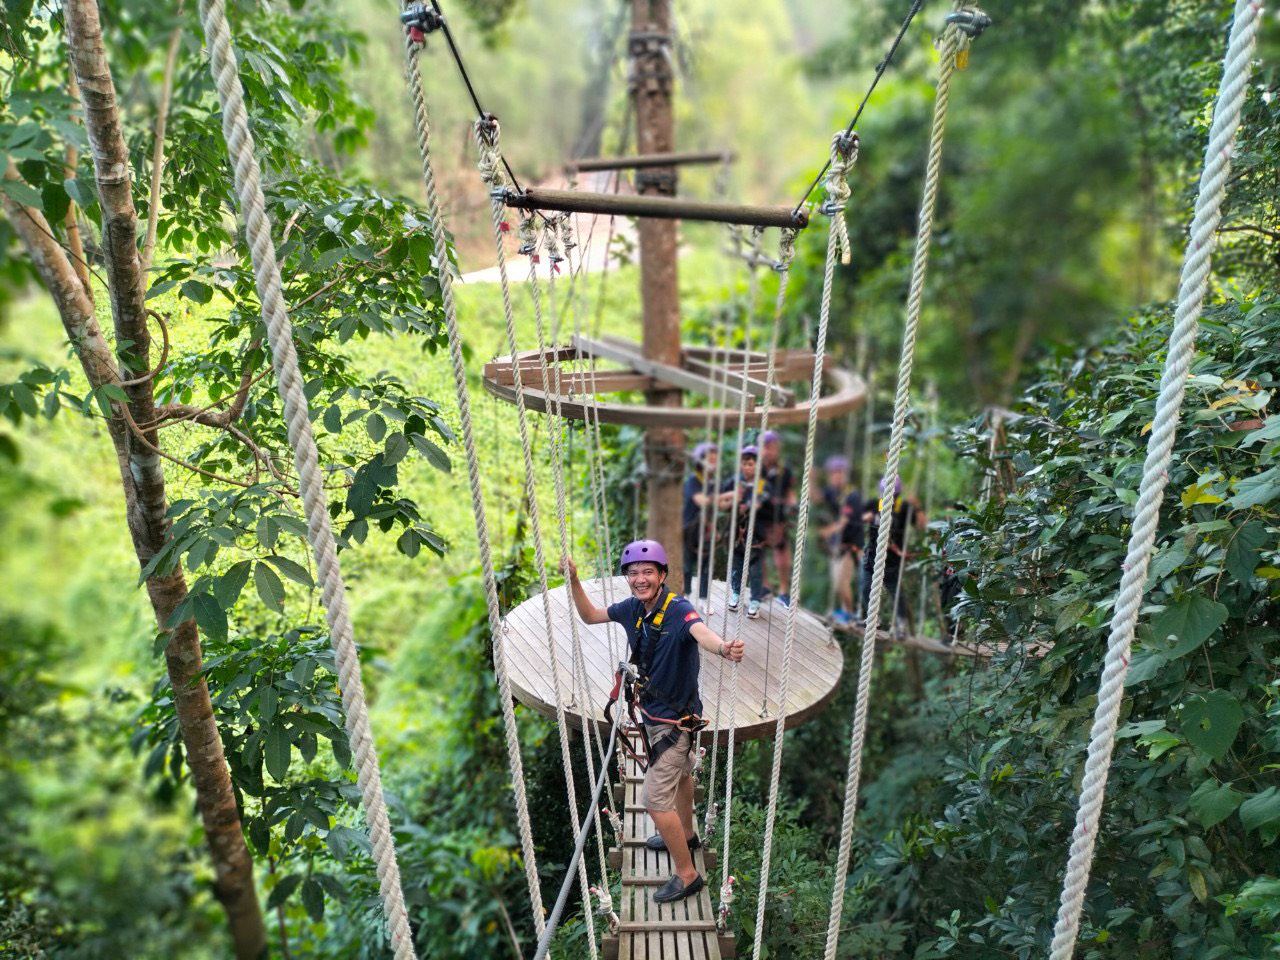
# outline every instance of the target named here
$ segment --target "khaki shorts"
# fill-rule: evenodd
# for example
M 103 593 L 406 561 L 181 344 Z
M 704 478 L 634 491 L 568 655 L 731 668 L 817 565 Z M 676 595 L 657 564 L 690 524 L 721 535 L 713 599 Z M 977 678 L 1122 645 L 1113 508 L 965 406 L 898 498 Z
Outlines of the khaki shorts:
M 645 724 L 651 744 L 663 740 L 668 743 L 655 763 L 650 764 L 645 776 L 641 798 L 643 806 L 648 810 L 662 812 L 675 811 L 678 786 L 684 777 L 692 775 L 694 760 L 691 744 L 691 734 L 680 730 L 674 740 L 670 740 L 673 727 L 667 724 Z

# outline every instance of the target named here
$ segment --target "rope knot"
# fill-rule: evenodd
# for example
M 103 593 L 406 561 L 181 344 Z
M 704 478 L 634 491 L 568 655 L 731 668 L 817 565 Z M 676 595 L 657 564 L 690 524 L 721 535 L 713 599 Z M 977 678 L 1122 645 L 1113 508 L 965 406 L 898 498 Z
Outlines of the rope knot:
M 474 124 L 474 134 L 479 153 L 478 165 L 480 174 L 484 182 L 494 191 L 504 190 L 506 186 L 499 149 L 500 137 L 500 123 L 494 114 L 482 114 Z
M 780 274 L 787 273 L 795 256 L 795 242 L 798 236 L 798 231 L 786 228 L 781 230 L 779 244 L 779 256 L 777 261 L 772 264 L 774 271 Z
M 537 247 L 534 218 L 528 215 L 521 220 L 518 232 L 521 244 L 517 251 L 519 255 L 530 256 L 535 255 Z
M 850 263 L 852 254 L 847 225 L 844 214 L 851 192 L 847 178 L 858 156 L 860 140 L 856 132 L 841 130 L 832 137 L 829 169 L 824 182 L 827 198 L 820 208 L 822 214 L 831 218 L 831 228 L 834 232 L 841 263 L 846 265 Z

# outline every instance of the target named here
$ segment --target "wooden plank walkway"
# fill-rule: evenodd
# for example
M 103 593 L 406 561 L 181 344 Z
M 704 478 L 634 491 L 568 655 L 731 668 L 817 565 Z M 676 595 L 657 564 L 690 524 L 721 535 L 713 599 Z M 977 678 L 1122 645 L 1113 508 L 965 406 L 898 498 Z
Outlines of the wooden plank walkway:
M 757 619 L 740 618 L 745 657 L 738 669 L 738 693 L 734 714 L 737 741 L 774 735 L 780 705 L 778 701 L 787 609 L 774 601 L 765 602 Z M 574 701 L 572 679 L 572 642 L 569 617 L 576 617 L 563 585 L 549 590 L 546 597 L 551 610 L 557 663 L 561 684 L 560 697 L 567 705 L 567 721 L 581 729 L 584 715 L 598 722 L 607 737 L 603 714 L 619 660 L 627 658 L 625 633 L 618 625 L 578 625 L 589 684 L 585 706 Z M 546 716 L 554 719 L 556 698 L 542 597 L 537 595 L 511 610 L 504 620 L 503 649 L 515 698 Z M 835 694 L 843 666 L 843 651 L 822 619 L 807 611 L 799 610 L 785 713 L 788 729 L 819 711 Z M 728 730 L 729 670 L 725 661 L 702 650 L 700 685 L 705 715 L 712 722 L 702 736 L 706 745 L 712 732 L 725 742 Z M 706 617 L 712 628 L 724 637 L 738 629 L 739 617 L 727 611 L 727 586 L 724 581 L 712 581 L 709 600 L 714 613 Z M 631 595 L 624 577 L 608 579 L 609 599 L 615 602 Z M 605 580 L 588 580 L 583 583 L 590 599 L 605 606 Z M 717 692 L 721 668 L 726 670 L 719 698 Z M 705 603 L 698 606 L 706 616 Z
M 712 880 L 707 871 L 715 865 L 715 852 L 693 851 L 695 867 L 708 883 L 698 894 L 672 904 L 656 904 L 652 898 L 659 885 L 667 881 L 673 872 L 669 853 L 650 850 L 644 844 L 645 839 L 657 831 L 641 803 L 642 775 L 635 761 L 629 758 L 626 763 L 624 830 L 623 848 L 620 852 L 615 849 L 611 860 L 621 861 L 621 899 L 618 911 L 621 924 L 618 936 L 606 936 L 603 942 L 604 960 L 718 960 L 735 956 L 732 936 L 720 937 L 716 930 L 716 912 L 712 900 Z

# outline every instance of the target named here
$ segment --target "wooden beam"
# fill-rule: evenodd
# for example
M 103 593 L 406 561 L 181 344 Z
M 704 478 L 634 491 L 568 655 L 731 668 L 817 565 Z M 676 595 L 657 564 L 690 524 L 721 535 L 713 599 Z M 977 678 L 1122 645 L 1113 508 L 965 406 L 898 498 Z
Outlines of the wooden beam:
M 686 357 L 684 366 L 692 372 L 703 374 L 719 384 L 726 384 L 738 390 L 746 389 L 752 396 L 763 399 L 769 391 L 767 379 L 758 379 L 752 376 L 744 377 L 741 367 L 735 368 L 725 364 L 715 365 L 695 359 Z M 791 407 L 796 404 L 795 392 L 774 384 L 771 403 L 773 407 Z M 775 379 L 779 379 L 777 370 L 775 370 Z M 756 368 L 749 368 L 749 373 L 754 372 Z M 767 367 L 765 373 L 767 378 Z
M 676 366 L 648 359 L 641 354 L 636 346 L 627 342 L 611 341 L 607 342 L 576 335 L 571 340 L 574 347 L 584 355 L 594 356 L 626 364 L 636 371 L 683 390 L 690 390 L 721 399 L 726 406 L 732 405 L 735 409 L 742 403 L 743 389 L 714 382 L 711 378 Z M 747 396 L 748 410 L 754 409 L 754 400 Z
M 522 193 L 507 188 L 500 197 L 508 207 L 527 210 L 550 210 L 566 212 L 659 219 L 680 219 L 752 226 L 802 229 L 808 226 L 807 210 L 781 206 L 743 205 L 650 195 L 642 196 L 555 190 L 544 188 L 526 187 Z
M 566 172 L 588 172 L 643 168 L 732 162 L 736 158 L 732 151 L 716 151 L 684 152 L 649 154 L 612 157 L 596 157 L 572 159 L 565 163 L 564 168 Z
M 613 370 L 598 370 L 593 374 L 586 372 L 564 372 L 560 375 L 559 388 L 563 395 L 582 395 L 592 393 L 610 393 L 653 390 L 655 386 L 655 378 L 634 372 Z M 549 369 L 550 378 L 548 383 L 543 386 L 540 368 L 535 365 L 530 368 L 521 367 L 522 384 L 552 393 L 556 390 L 555 372 Z M 509 364 L 485 364 L 484 377 L 506 386 L 514 386 L 514 375 Z

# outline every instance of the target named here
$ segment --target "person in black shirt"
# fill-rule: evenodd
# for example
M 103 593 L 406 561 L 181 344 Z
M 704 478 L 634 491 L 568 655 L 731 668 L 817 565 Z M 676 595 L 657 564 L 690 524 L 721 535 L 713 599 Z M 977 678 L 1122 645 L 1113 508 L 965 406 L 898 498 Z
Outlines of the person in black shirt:
M 758 522 L 764 521 L 764 535 L 778 578 L 778 599 L 784 606 L 790 603 L 789 591 L 792 573 L 792 547 L 789 526 L 789 519 L 796 502 L 793 474 L 789 466 L 781 461 L 781 437 L 776 431 L 768 430 L 761 435 L 760 475 L 769 488 L 769 499 L 759 510 Z
M 595 605 L 587 595 L 572 559 L 565 556 L 563 565 L 577 614 L 587 624 L 619 623 L 627 632 L 633 663 L 637 664 L 640 707 L 649 736 L 651 750 L 642 793 L 643 802 L 659 833 L 645 842 L 653 850 L 669 850 L 675 874 L 654 893 L 655 902 L 672 902 L 697 893 L 706 883 L 694 867 L 691 853 L 701 842 L 694 829 L 693 806 L 694 798 L 692 721 L 699 721 L 702 704 L 698 691 L 700 650 L 740 663 L 745 649 L 742 640 L 723 640 L 709 628 L 689 601 L 673 594 L 665 584 L 668 570 L 666 552 L 657 541 L 643 540 L 626 545 L 620 564 L 633 596 L 604 608 Z
M 905 557 L 906 534 L 909 526 L 923 530 L 927 522 L 924 512 L 914 500 L 902 496 L 902 484 L 899 476 L 895 484 L 895 494 L 890 526 L 889 553 L 886 562 L 882 597 L 898 596 L 897 617 L 909 623 L 910 613 L 907 597 L 897 589 Z M 863 517 L 866 527 L 866 544 L 863 556 L 862 595 L 863 617 L 869 617 L 869 603 L 872 575 L 875 563 L 881 506 L 881 500 L 866 501 Z M 883 479 L 880 490 L 883 496 Z
M 714 486 L 719 451 L 713 443 L 703 442 L 693 450 L 694 469 L 684 482 L 682 518 L 684 573 L 684 593 L 692 594 L 694 576 L 698 576 L 698 593 L 700 601 L 707 601 L 716 543 L 715 532 L 712 528 L 713 507 L 716 497 Z M 731 496 L 720 495 L 720 509 L 726 509 L 731 503 Z M 702 563 L 698 563 L 700 545 Z
M 856 613 L 854 605 L 853 579 L 857 566 L 856 560 L 862 555 L 864 537 L 863 502 L 860 492 L 848 486 L 848 461 L 844 456 L 832 455 L 824 464 L 826 476 L 821 495 L 827 518 L 820 530 L 829 553 L 835 602 L 832 620 L 837 627 L 846 627 L 852 624 Z
M 744 554 L 747 553 L 747 535 L 752 505 L 757 504 L 757 517 L 752 533 L 751 555 L 747 570 L 750 591 L 747 616 L 753 618 L 758 616 L 763 590 L 763 570 L 764 526 L 760 518 L 764 505 L 770 501 L 770 492 L 763 479 L 757 476 L 759 449 L 753 445 L 747 445 L 740 453 L 740 474 L 725 483 L 722 492 L 731 495 L 736 489 L 737 509 L 731 528 L 734 539 L 732 568 L 730 572 L 730 587 L 729 610 L 736 610 L 740 601 Z

